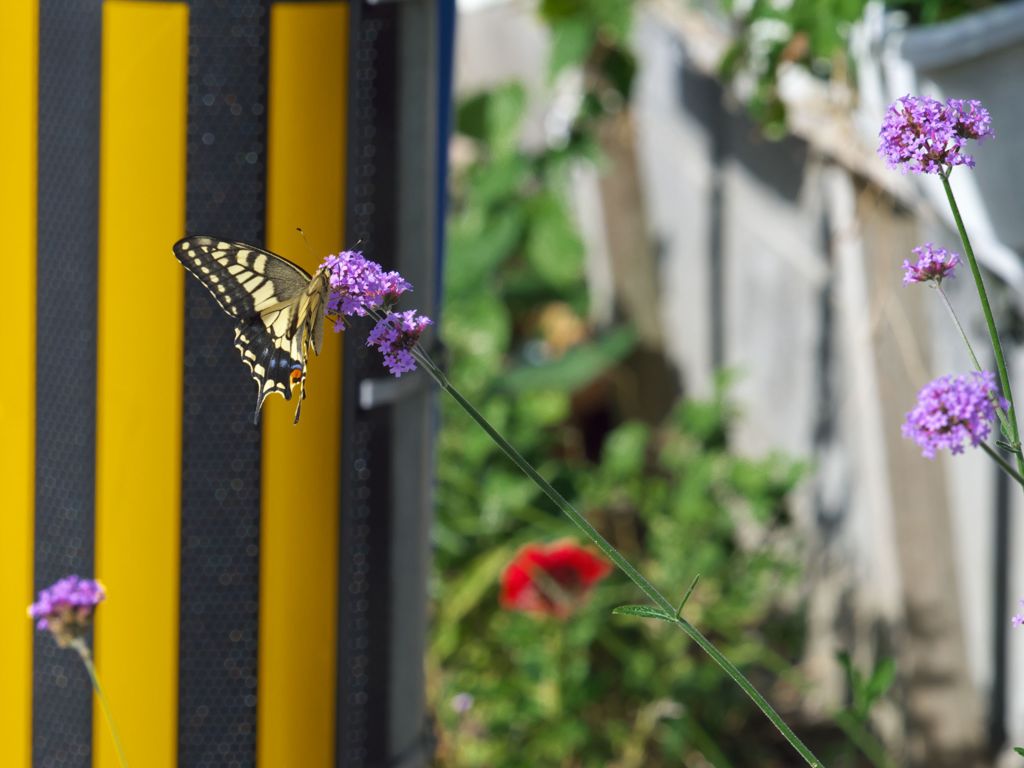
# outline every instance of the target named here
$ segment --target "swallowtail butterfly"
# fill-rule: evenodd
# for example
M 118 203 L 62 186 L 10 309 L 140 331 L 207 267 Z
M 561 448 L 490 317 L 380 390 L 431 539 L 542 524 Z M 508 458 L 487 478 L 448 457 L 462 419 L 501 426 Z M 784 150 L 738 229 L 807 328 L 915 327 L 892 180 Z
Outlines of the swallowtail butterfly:
M 300 267 L 282 257 L 254 246 L 206 236 L 192 236 L 179 241 L 172 247 L 176 257 L 209 291 L 222 309 L 236 320 L 235 344 L 258 386 L 254 423 L 258 423 L 261 407 L 267 395 L 277 392 L 290 401 L 293 387 L 298 383 L 300 390 L 294 421 L 298 422 L 305 389 L 307 354 L 310 347 L 319 355 L 323 336 L 324 309 L 329 289 L 329 276 L 322 269 L 312 276 Z

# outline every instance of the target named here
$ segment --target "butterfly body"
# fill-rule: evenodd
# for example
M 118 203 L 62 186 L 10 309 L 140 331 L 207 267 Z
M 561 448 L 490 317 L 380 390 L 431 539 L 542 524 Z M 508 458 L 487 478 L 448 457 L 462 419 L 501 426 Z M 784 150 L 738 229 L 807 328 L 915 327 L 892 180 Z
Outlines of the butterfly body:
M 193 236 L 178 241 L 173 247 L 174 254 L 190 273 L 200 281 L 226 313 L 236 320 L 234 342 L 258 387 L 254 421 L 258 422 L 261 407 L 267 396 L 275 392 L 290 400 L 293 386 L 299 385 L 300 391 L 294 421 L 298 422 L 302 401 L 305 397 L 305 383 L 307 359 L 309 348 L 319 355 L 323 337 L 324 311 L 329 290 L 329 277 L 322 268 L 313 276 L 287 259 L 254 246 L 207 236 Z

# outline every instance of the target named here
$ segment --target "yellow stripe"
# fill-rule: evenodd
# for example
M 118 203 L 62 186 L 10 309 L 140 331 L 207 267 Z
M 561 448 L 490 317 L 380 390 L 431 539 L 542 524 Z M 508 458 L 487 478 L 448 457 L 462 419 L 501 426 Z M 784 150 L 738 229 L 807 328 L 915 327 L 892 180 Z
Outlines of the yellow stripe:
M 31 745 L 31 711 L 32 629 L 24 610 L 32 598 L 34 482 L 36 235 L 36 170 L 38 20 L 38 0 L 0 3 L 0 30 L 4 30 L 0 51 L 0 81 L 3 85 L 3 117 L 0 121 L 0 231 L 3 244 L 7 362 L 12 372 L 0 402 L 0 512 L 0 675 L 5 693 L 0 699 L 0 735 L 5 767 L 29 768 Z
M 323 768 L 334 765 L 337 583 L 341 380 L 341 338 L 327 330 L 321 357 L 311 361 L 300 425 L 292 426 L 293 403 L 274 396 L 264 405 L 258 716 L 258 763 L 263 766 L 297 766 Z M 327 251 L 337 252 L 343 244 L 345 112 L 348 12 L 345 2 L 278 4 L 271 7 L 268 142 L 267 246 L 313 271 Z M 294 228 L 303 227 L 315 254 L 309 254 Z
M 104 4 L 101 121 L 97 421 L 96 572 L 108 589 L 108 600 L 98 613 L 96 636 L 99 672 L 113 706 L 129 761 L 155 768 L 177 767 L 178 602 L 183 341 L 183 272 L 170 247 L 184 232 L 187 98 L 188 9 L 185 3 L 108 1 Z M 119 764 L 100 709 L 94 711 L 95 766 L 114 768 Z

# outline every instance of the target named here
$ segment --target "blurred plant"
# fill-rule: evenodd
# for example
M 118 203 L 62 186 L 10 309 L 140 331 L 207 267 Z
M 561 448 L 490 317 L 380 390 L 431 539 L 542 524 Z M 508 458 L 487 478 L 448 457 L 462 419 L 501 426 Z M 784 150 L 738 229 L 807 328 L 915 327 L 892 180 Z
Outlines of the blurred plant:
M 632 593 L 623 589 L 597 592 L 561 633 L 539 632 L 533 619 L 500 611 L 495 593 L 501 568 L 530 540 L 563 538 L 572 527 L 551 511 L 535 484 L 511 465 L 489 437 L 459 415 L 459 406 L 445 399 L 439 447 L 439 500 L 436 526 L 436 606 L 431 655 L 435 702 L 459 702 L 459 706 L 436 705 L 446 731 L 445 745 L 479 755 L 466 764 L 556 764 L 579 744 L 594 760 L 647 752 L 647 741 L 664 741 L 671 760 L 698 745 L 710 754 L 718 748 L 696 719 L 686 731 L 665 727 L 664 720 L 681 716 L 671 677 L 663 686 L 654 671 L 700 651 L 687 648 L 683 634 L 661 627 L 633 627 L 625 633 L 607 621 L 607 611 Z M 440 329 L 450 348 L 450 376 L 485 415 L 558 490 L 571 497 L 586 492 L 596 505 L 606 490 L 591 460 L 588 429 L 577 420 L 579 403 L 607 389 L 615 368 L 635 347 L 635 334 L 624 326 L 597 333 L 588 322 L 582 246 L 566 203 L 567 174 L 573 163 L 595 159 L 586 98 L 566 142 L 530 153 L 517 146 L 526 95 L 519 85 L 507 85 L 468 99 L 458 109 L 454 201 L 445 278 L 446 301 Z M 688 583 L 699 562 L 713 566 L 737 545 L 721 541 L 718 556 L 708 555 L 699 535 L 690 540 L 679 531 L 660 541 L 636 515 L 615 516 L 615 525 L 627 539 L 612 538 L 651 565 L 657 551 L 666 583 Z M 722 696 L 711 696 L 707 706 L 719 713 L 739 706 L 743 694 L 725 678 L 687 659 L 679 663 L 686 676 L 702 680 Z M 781 492 L 762 489 L 761 471 L 737 461 L 730 469 L 735 488 L 749 488 L 748 501 L 770 495 L 773 510 Z M 701 501 L 707 467 L 686 485 L 697 509 L 722 513 L 722 506 Z M 753 595 L 741 591 L 749 579 L 768 578 L 768 568 L 754 564 L 732 579 L 742 604 Z M 568 6 L 544 6 L 553 24 L 567 30 L 578 22 Z M 682 410 L 696 424 L 715 422 L 708 409 L 690 405 Z M 658 638 L 659 652 L 629 654 L 630 645 L 643 645 L 648 637 Z M 744 660 L 758 657 L 757 643 L 736 638 Z M 687 552 L 670 544 L 678 540 L 705 553 L 688 564 Z M 731 523 L 711 517 L 703 522 L 718 531 L 731 531 Z M 727 601 L 707 609 L 729 615 L 737 606 Z M 645 427 L 631 423 L 622 434 L 623 441 Z M 583 714 L 555 719 L 554 710 Z M 630 696 L 619 696 L 623 673 Z M 713 424 L 707 433 L 717 440 L 723 437 Z M 723 589 L 717 577 L 709 581 L 712 590 Z
M 895 768 L 896 764 L 886 753 L 882 745 L 871 733 L 870 716 L 875 706 L 886 697 L 895 682 L 896 671 L 894 659 L 888 657 L 878 659 L 868 676 L 863 674 L 853 663 L 849 654 L 845 651 L 837 654 L 836 658 L 844 670 L 850 699 L 847 706 L 832 716 L 850 740 L 845 753 L 851 754 L 854 746 L 868 757 L 876 768 Z
M 778 138 L 786 133 L 785 108 L 778 90 L 780 74 L 785 66 L 800 66 L 820 78 L 848 80 L 853 68 L 846 49 L 851 26 L 860 18 L 869 0 L 718 0 L 732 21 L 734 41 L 719 64 L 721 76 L 728 82 L 747 81 L 741 95 L 750 113 L 763 127 L 767 135 Z M 912 23 L 931 24 L 946 21 L 969 12 L 996 5 L 1006 0 L 885 0 L 886 8 L 906 12 Z
M 501 610 L 498 593 L 500 573 L 520 541 L 571 533 L 570 523 L 534 507 L 532 498 L 502 499 L 507 505 L 500 531 L 485 525 L 453 530 L 451 512 L 489 507 L 488 483 L 449 485 L 447 466 L 458 463 L 454 453 L 442 454 L 438 527 L 444 530 L 437 556 L 436 612 L 430 662 L 436 701 L 454 702 L 468 693 L 473 707 L 436 707 L 444 731 L 440 761 L 446 765 L 669 765 L 700 754 L 714 764 L 791 765 L 789 755 L 767 727 L 751 739 L 750 706 L 740 689 L 700 660 L 701 651 L 681 634 L 659 623 L 643 624 L 608 621 L 609 610 L 632 597 L 632 586 L 611 578 L 595 588 L 587 604 L 576 606 L 572 622 L 544 624 L 543 619 Z M 733 416 L 723 385 L 714 401 L 682 403 L 663 426 L 655 428 L 629 421 L 609 432 L 596 465 L 579 458 L 561 476 L 563 492 L 579 498 L 589 517 L 633 563 L 660 583 L 688 583 L 696 569 L 706 576 L 686 609 L 721 649 L 750 674 L 769 679 L 767 668 L 779 654 L 792 660 L 799 651 L 799 616 L 778 606 L 784 585 L 798 573 L 784 497 L 801 476 L 801 466 L 776 455 L 763 460 L 740 459 L 727 452 L 726 439 Z
M 674 624 L 710 657 L 740 689 L 732 695 L 746 695 L 811 767 L 822 765 L 740 669 L 720 649 L 724 641 L 710 639 L 680 615 L 693 587 L 677 611 L 622 552 L 626 545 L 615 546 L 566 500 L 481 412 L 469 401 L 419 344 L 420 335 L 430 322 L 413 311 L 396 312 L 393 305 L 411 286 L 398 273 L 385 273 L 381 267 L 355 251 L 328 256 L 318 273 L 331 288 L 325 304 L 345 317 L 369 317 L 377 322 L 366 343 L 378 347 L 385 357 L 385 363 L 395 377 L 421 366 L 476 424 L 508 460 L 594 544 L 650 601 L 648 605 L 619 607 L 615 611 Z M 503 605 L 519 612 L 563 619 L 582 609 L 584 595 L 609 574 L 611 565 L 580 546 L 565 542 L 543 547 L 532 545 L 521 550 L 503 575 Z M 562 633 L 555 632 L 533 648 L 547 649 L 551 673 L 534 692 L 541 703 L 545 721 L 561 712 L 563 698 L 562 673 L 579 658 L 581 648 L 566 652 Z M 699 499 L 715 498 L 717 484 L 753 496 L 750 489 L 760 489 L 764 484 L 758 473 L 749 472 L 750 467 L 737 462 L 736 471 L 727 471 L 725 482 L 714 480 L 694 498 L 684 498 L 686 507 L 699 504 Z M 679 454 L 660 452 L 660 471 L 669 471 L 672 484 L 687 468 L 674 464 Z M 654 476 L 645 483 L 638 498 L 630 500 L 639 511 L 657 484 Z M 749 581 L 749 574 L 760 574 L 749 559 L 741 580 L 733 578 L 751 592 L 757 585 Z M 659 508 L 673 501 L 673 494 L 655 494 Z M 608 692 L 618 697 L 621 685 L 611 677 Z M 540 750 L 547 741 L 543 727 L 535 733 Z M 579 484 L 601 476 L 601 464 Z M 667 513 L 659 509 L 656 520 L 644 520 L 653 528 Z M 472 689 L 463 685 L 452 701 L 465 694 L 472 696 Z M 461 716 L 471 707 L 459 705 L 452 709 Z M 783 478 L 783 491 L 796 479 L 793 470 L 791 479 Z M 780 563 L 775 563 L 771 575 L 777 580 Z M 640 524 L 630 542 L 640 540 Z M 560 750 L 565 746 L 563 737 L 555 740 Z M 620 490 L 622 478 L 615 477 L 615 489 Z M 591 732 L 586 744 L 598 743 Z M 601 485 L 597 483 L 597 498 L 602 499 Z M 339 318 L 335 329 L 347 327 Z M 701 453 L 708 454 L 711 446 L 705 445 Z M 706 536 L 695 540 L 706 546 Z M 728 682 L 722 676 L 718 685 Z
M 81 578 L 76 575 L 69 575 L 40 591 L 36 601 L 27 608 L 28 616 L 35 621 L 38 631 L 48 631 L 60 648 L 71 648 L 78 654 L 87 672 L 102 709 L 116 749 L 120 765 L 124 768 L 128 765 L 111 709 L 101 686 L 86 639 L 95 609 L 106 597 L 106 591 L 99 581 Z
M 634 0 L 541 0 L 539 8 L 541 18 L 549 28 L 552 46 L 549 61 L 549 73 L 552 78 L 569 68 L 580 68 L 585 72 L 583 97 L 571 131 L 571 138 L 589 140 L 595 121 L 617 112 L 629 101 L 636 69 L 636 60 L 629 46 Z
M 785 65 L 797 65 L 822 78 L 846 78 L 849 66 L 846 55 L 846 44 L 850 26 L 860 17 L 868 0 L 793 0 L 789 3 L 769 0 L 719 0 L 733 23 L 733 41 L 719 65 L 720 75 L 728 82 L 748 81 L 740 93 L 752 117 L 759 122 L 770 137 L 779 138 L 786 133 L 785 108 L 778 91 L 780 72 Z
M 631 2 L 570 0 L 542 3 L 541 10 L 555 37 L 551 72 L 582 64 L 585 95 L 564 139 L 532 153 L 518 147 L 525 92 L 513 83 L 467 99 L 458 110 L 445 306 L 440 328 L 451 352 L 449 371 L 467 397 L 447 388 L 439 446 L 433 629 L 428 664 L 431 695 L 443 731 L 438 761 L 447 765 L 672 764 L 701 754 L 722 767 L 733 754 L 768 766 L 791 764 L 791 750 L 763 720 L 763 739 L 743 739 L 752 698 L 810 765 L 818 762 L 717 647 L 722 646 L 745 670 L 782 686 L 768 669 L 794 656 L 800 643 L 800 616 L 777 606 L 780 587 L 796 570 L 794 554 L 780 545 L 792 541 L 784 499 L 801 470 L 779 456 L 754 462 L 731 456 L 724 447 L 732 414 L 722 389 L 711 403 L 685 403 L 661 426 L 617 422 L 611 397 L 617 368 L 636 346 L 635 333 L 622 326 L 599 332 L 588 323 L 582 249 L 566 200 L 568 172 L 575 163 L 598 160 L 594 130 L 628 98 L 634 66 L 626 46 Z M 608 610 L 635 596 L 634 588 L 606 580 L 564 625 L 500 609 L 497 592 L 501 570 L 525 543 L 563 537 L 574 530 L 566 519 L 553 514 L 544 493 L 585 530 L 590 526 L 562 497 L 578 498 L 612 544 L 662 583 L 685 584 L 701 569 L 708 579 L 690 605 L 714 640 L 660 607 L 667 601 L 590 527 L 588 534 L 656 605 L 627 607 L 619 611 L 662 621 L 621 626 L 607 619 Z M 697 661 L 701 651 L 710 654 L 732 679 Z M 464 420 L 464 408 L 484 431 Z
M 836 656 L 846 675 L 851 698 L 847 711 L 861 723 L 866 724 L 870 711 L 874 704 L 885 696 L 895 681 L 895 662 L 890 658 L 880 659 L 867 677 L 854 666 L 849 653 L 842 651 Z

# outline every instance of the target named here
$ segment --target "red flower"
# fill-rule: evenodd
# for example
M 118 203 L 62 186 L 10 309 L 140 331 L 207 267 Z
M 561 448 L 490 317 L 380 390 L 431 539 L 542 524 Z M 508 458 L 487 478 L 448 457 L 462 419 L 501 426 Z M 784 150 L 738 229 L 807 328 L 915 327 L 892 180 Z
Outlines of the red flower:
M 566 618 L 581 604 L 591 588 L 611 572 L 611 565 L 589 550 L 570 541 L 560 541 L 548 545 L 532 544 L 523 547 L 504 571 L 501 581 L 501 606 L 507 609 L 533 614 Z

